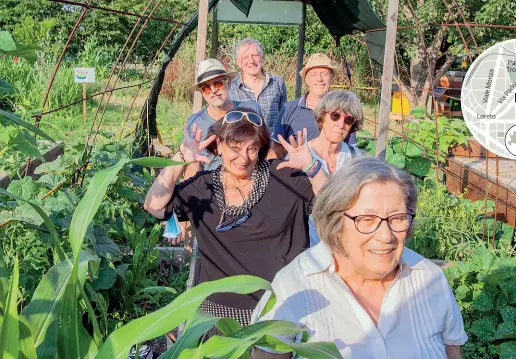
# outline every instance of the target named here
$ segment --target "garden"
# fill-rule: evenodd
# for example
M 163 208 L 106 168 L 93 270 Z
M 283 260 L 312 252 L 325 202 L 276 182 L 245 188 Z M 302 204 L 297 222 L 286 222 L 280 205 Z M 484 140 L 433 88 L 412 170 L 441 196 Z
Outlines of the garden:
M 231 277 L 186 289 L 191 266 L 187 257 L 177 256 L 163 236 L 163 225 L 142 209 L 145 195 L 160 168 L 179 164 L 164 157 L 136 157 L 140 145 L 134 138 L 141 126 L 140 111 L 153 84 L 139 65 L 150 63 L 149 53 L 160 46 L 151 34 L 168 32 L 156 25 L 143 34 L 129 65 L 118 73 L 120 91 L 114 91 L 97 128 L 91 123 L 102 103 L 97 94 L 108 80 L 119 49 L 113 45 L 123 43 L 126 34 L 113 18 L 96 15 L 86 22 L 59 68 L 44 108 L 40 106 L 77 9 L 37 0 L 23 9 L 14 3 L 0 6 L 0 169 L 9 184 L 0 187 L 0 350 L 2 358 L 123 358 L 149 347 L 155 358 L 250 358 L 249 350 L 255 345 L 293 351 L 305 358 L 340 358 L 337 348 L 332 343 L 309 343 L 308 335 L 291 322 L 268 321 L 244 327 L 229 318 L 218 319 L 197 309 L 203 300 L 215 292 L 251 293 L 271 286 L 266 280 L 249 276 Z M 516 270 L 514 228 L 493 216 L 497 206 L 490 196 L 473 202 L 465 193 L 451 193 L 446 186 L 446 166 L 452 148 L 467 144 L 471 136 L 462 119 L 430 116 L 415 98 L 409 121 L 392 124 L 385 160 L 411 173 L 418 183 L 419 197 L 414 235 L 407 246 L 428 258 L 445 263 L 445 272 L 461 310 L 469 339 L 462 349 L 462 358 L 516 358 Z M 189 113 L 191 97 L 186 89 L 190 85 L 195 59 L 195 41 L 190 37 L 184 42 L 160 94 L 156 115 L 161 138 L 173 152 L 182 141 L 182 126 Z M 247 25 L 226 25 L 221 28 L 220 57 L 229 57 L 236 38 L 251 35 L 268 44 L 265 50 L 270 68 L 285 77 L 291 100 L 295 79 L 291 72 L 296 45 L 289 27 L 264 29 Z M 378 93 L 359 89 L 368 122 L 357 138 L 361 150 L 375 156 Z M 355 35 L 341 44 L 353 57 L 347 59 L 361 89 L 372 86 L 368 56 Z M 332 39 L 312 11 L 308 11 L 307 52 L 334 51 Z M 73 67 L 95 67 L 97 81 L 87 87 L 86 122 L 83 121 L 82 86 L 73 82 Z M 172 346 L 167 346 L 168 334 L 185 322 L 183 333 Z M 303 333 L 302 343 L 288 344 L 275 337 Z M 214 324 L 224 336 L 215 336 L 200 345 L 200 340 Z M 481 16 L 488 18 L 503 1 L 490 0 Z M 139 4 L 121 0 L 110 5 L 139 11 Z M 181 14 L 189 9 L 186 1 L 167 1 Z M 409 46 L 400 55 L 401 66 L 410 67 Z M 421 14 L 428 22 L 438 15 L 421 8 Z M 477 37 L 485 39 L 492 35 L 482 28 Z M 54 109 L 61 109 L 38 119 L 37 114 Z M 410 83 L 411 74 L 400 73 L 400 77 Z M 449 51 L 456 57 L 460 50 L 452 45 Z M 53 150 L 57 155 L 50 159 L 45 156 Z M 457 41 L 453 32 L 448 41 Z M 344 75 L 336 83 L 345 83 Z M 266 310 L 274 304 L 273 296 Z

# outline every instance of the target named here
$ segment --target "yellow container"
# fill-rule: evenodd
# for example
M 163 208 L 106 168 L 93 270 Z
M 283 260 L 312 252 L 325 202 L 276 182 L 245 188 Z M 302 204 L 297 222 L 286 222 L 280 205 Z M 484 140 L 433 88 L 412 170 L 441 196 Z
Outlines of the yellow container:
M 399 90 L 393 90 L 391 112 L 399 114 L 403 113 L 403 115 L 409 115 L 410 113 L 410 106 L 408 98 Z

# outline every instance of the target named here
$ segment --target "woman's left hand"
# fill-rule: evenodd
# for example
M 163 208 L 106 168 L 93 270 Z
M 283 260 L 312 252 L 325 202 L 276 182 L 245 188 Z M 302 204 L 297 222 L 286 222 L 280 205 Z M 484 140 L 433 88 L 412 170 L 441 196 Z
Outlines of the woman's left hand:
M 280 135 L 278 135 L 278 139 L 282 145 L 288 153 L 288 160 L 280 163 L 277 167 L 277 169 L 286 168 L 290 168 L 302 170 L 304 169 L 312 163 L 313 159 L 311 152 L 308 146 L 307 133 L 307 129 L 304 127 L 303 132 L 299 131 L 297 133 L 297 139 L 290 135 L 290 144 Z

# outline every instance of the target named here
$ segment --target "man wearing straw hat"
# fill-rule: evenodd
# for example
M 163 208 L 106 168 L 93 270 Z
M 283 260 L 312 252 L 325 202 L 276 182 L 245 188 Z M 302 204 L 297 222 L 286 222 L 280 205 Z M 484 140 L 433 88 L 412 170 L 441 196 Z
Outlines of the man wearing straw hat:
M 300 74 L 308 88 L 308 92 L 301 97 L 288 102 L 283 106 L 278 120 L 275 125 L 272 137 L 272 148 L 277 158 L 284 158 L 285 154 L 285 150 L 278 140 L 278 134 L 287 139 L 291 136 L 297 137 L 297 132 L 307 128 L 308 140 L 314 139 L 319 135 L 320 131 L 313 113 L 314 108 L 329 90 L 334 81 L 336 69 L 327 55 L 320 53 L 314 53 L 308 60 L 305 66 L 300 72 Z M 344 140 L 352 148 L 356 143 L 356 135 L 352 133 Z
M 257 112 L 262 113 L 260 106 L 256 103 L 252 102 L 248 102 L 234 101 L 230 99 L 228 94 L 231 81 L 238 73 L 232 72 L 227 72 L 222 63 L 215 59 L 209 58 L 199 63 L 198 74 L 195 83 L 190 89 L 193 91 L 200 91 L 207 104 L 207 107 L 189 117 L 186 123 L 186 128 L 185 135 L 190 135 L 194 126 L 202 130 L 202 141 L 206 138 L 209 127 L 217 121 L 221 120 L 227 112 L 231 110 L 236 106 L 243 104 L 257 109 Z M 209 170 L 217 168 L 219 164 L 219 158 L 205 151 L 203 154 L 211 159 L 211 163 L 207 164 L 203 164 L 205 170 Z M 200 162 L 189 165 L 185 174 L 185 178 L 191 177 L 201 169 Z

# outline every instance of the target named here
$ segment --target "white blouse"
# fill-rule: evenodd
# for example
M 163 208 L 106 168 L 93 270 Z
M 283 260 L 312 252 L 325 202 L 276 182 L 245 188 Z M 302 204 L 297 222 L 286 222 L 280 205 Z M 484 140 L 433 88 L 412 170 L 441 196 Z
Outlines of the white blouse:
M 400 263 L 401 269 L 384 296 L 377 327 L 357 301 L 346 284 L 335 271 L 334 261 L 330 249 L 321 242 L 297 257 L 277 274 L 272 284 L 277 300 L 273 309 L 263 317 L 257 319 L 268 300 L 270 291 L 264 295 L 254 312 L 252 322 L 267 320 L 287 320 L 296 323 L 310 334 L 310 342 L 329 341 L 335 343 L 344 359 L 392 359 L 405 358 L 446 359 L 445 345 L 463 345 L 467 340 L 461 314 L 445 275 L 439 267 L 410 249 L 405 248 Z M 300 339 L 293 337 L 280 338 L 292 342 Z M 270 349 L 261 348 L 271 353 Z

